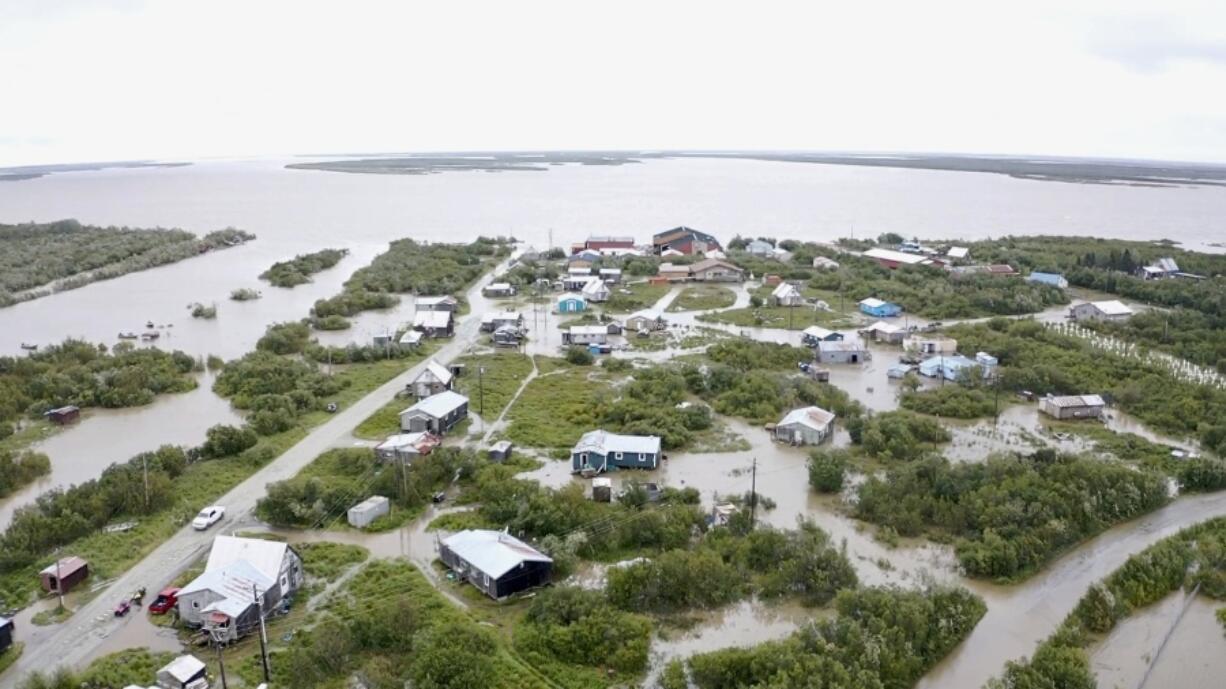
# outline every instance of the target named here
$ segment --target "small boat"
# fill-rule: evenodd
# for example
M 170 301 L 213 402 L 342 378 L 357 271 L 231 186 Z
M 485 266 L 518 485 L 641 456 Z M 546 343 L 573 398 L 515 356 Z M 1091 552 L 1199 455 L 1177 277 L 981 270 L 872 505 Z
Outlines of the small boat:
M 39 345 L 35 344 L 29 344 L 24 342 L 19 346 L 24 350 L 34 351 L 38 349 Z
M 153 332 L 146 332 L 141 335 L 141 339 L 145 341 L 150 341 L 158 339 L 161 334 L 155 331 Z
M 146 328 L 151 329 L 155 328 L 155 324 L 152 320 L 146 322 Z
M 134 332 L 129 331 L 127 332 L 122 332 L 118 333 L 118 339 L 124 339 L 128 340 L 135 339 L 138 337 Z

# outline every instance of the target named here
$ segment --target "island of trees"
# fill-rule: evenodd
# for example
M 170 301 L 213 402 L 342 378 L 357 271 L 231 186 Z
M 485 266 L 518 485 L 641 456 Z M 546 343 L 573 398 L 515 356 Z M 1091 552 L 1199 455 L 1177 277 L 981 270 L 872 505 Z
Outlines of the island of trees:
M 291 288 L 304 283 L 310 282 L 312 275 L 334 266 L 349 253 L 347 249 L 334 249 L 330 248 L 306 254 L 300 254 L 289 260 L 274 263 L 269 269 L 260 274 L 260 279 L 266 280 L 276 287 Z
M 238 245 L 255 238 L 253 234 L 231 228 L 210 232 L 201 238 L 179 229 L 145 229 L 83 225 L 74 219 L 54 222 L 0 225 L 0 307 L 158 266 L 172 263 L 215 250 Z

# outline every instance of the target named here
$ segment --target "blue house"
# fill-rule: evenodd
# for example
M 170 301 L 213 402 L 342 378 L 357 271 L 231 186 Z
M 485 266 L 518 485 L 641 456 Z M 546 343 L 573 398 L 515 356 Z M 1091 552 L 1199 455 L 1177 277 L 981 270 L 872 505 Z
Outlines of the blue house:
M 873 317 L 880 318 L 894 317 L 899 315 L 903 309 L 899 305 L 874 298 L 867 298 L 859 302 L 859 307 L 861 312 Z
M 1031 282 L 1039 283 L 1048 285 L 1062 289 L 1067 288 L 1069 284 L 1066 278 L 1059 274 L 1040 272 L 1032 272 L 1026 279 Z
M 559 297 L 557 301 L 557 313 L 578 313 L 586 310 L 587 303 L 585 298 L 580 295 L 574 294 L 564 294 Z
M 572 472 L 592 471 L 598 473 L 612 469 L 627 468 L 654 469 L 658 467 L 661 454 L 661 439 L 656 436 L 642 436 L 614 434 L 603 430 L 595 430 L 584 434 L 572 450 Z

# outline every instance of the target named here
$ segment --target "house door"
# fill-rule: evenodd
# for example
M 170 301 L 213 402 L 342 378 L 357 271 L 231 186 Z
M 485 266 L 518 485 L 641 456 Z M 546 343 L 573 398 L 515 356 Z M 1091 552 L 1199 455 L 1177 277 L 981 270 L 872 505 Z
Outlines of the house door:
M 859 358 L 857 354 L 852 354 L 850 358 L 850 363 L 859 363 Z

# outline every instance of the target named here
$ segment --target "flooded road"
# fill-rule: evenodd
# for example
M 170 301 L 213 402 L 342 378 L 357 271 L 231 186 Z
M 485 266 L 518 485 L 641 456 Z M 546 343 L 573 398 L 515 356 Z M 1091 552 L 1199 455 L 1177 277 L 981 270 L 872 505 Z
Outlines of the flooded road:
M 1215 619 L 1215 611 L 1224 604 L 1201 595 L 1188 603 L 1188 608 L 1180 619 L 1179 614 L 1185 603 L 1185 593 L 1177 592 L 1155 604 L 1134 612 L 1124 620 L 1106 637 L 1088 648 L 1099 689 L 1198 689 L 1222 685 L 1226 672 L 1226 637 L 1221 624 Z M 1178 622 L 1161 654 L 1154 658 L 1163 639 L 1178 618 Z M 1138 685 L 1152 661 L 1154 666 L 1144 687 Z
M 244 419 L 226 401 L 212 392 L 213 374 L 200 374 L 196 388 L 188 392 L 161 396 L 148 406 L 120 409 L 86 409 L 81 421 L 35 444 L 32 449 L 47 454 L 51 460 L 52 472 L 0 501 L 0 529 L 7 527 L 16 508 L 33 503 L 42 492 L 97 478 L 107 466 L 117 462 L 125 462 L 139 453 L 156 449 L 164 444 L 194 446 L 203 442 L 207 428 L 219 423 L 240 425 Z

